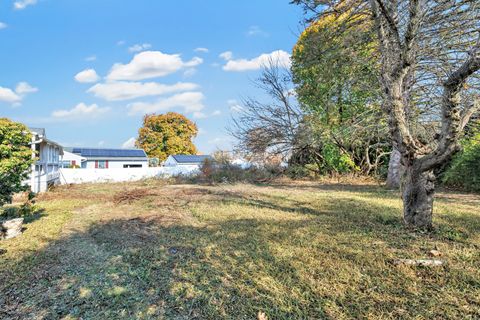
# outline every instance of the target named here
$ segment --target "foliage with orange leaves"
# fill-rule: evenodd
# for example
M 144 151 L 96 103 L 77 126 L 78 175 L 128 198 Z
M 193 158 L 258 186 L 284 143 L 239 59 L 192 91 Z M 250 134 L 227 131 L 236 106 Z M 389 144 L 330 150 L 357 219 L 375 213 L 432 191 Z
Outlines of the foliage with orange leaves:
M 198 129 L 196 124 L 181 114 L 173 112 L 169 112 L 165 114 L 146 114 L 143 120 L 143 125 L 139 130 L 138 138 L 136 143 L 137 147 L 144 149 L 149 157 L 155 157 L 162 161 L 166 160 L 169 155 L 178 154 L 196 154 L 197 150 L 192 140 L 198 134 Z

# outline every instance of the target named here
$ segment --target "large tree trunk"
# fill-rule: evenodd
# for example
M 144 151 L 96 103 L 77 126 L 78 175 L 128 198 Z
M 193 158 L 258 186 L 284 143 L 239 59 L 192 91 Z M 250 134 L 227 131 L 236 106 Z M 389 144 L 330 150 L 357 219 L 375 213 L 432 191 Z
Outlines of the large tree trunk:
M 395 148 L 393 148 L 390 158 L 388 166 L 388 173 L 387 177 L 386 186 L 389 189 L 399 189 L 400 187 L 401 177 L 403 173 L 403 168 L 401 164 L 401 153 Z
M 421 172 L 413 167 L 407 167 L 404 174 L 405 178 L 403 188 L 404 221 L 409 226 L 428 230 L 432 229 L 432 223 L 433 203 L 435 187 L 435 176 L 432 171 L 425 172 Z

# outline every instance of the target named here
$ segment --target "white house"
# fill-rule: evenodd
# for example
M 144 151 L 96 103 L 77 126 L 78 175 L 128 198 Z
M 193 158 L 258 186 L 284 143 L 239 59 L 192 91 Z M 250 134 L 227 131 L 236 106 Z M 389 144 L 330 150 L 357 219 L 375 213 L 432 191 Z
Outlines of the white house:
M 195 167 L 200 168 L 200 167 L 204 162 L 207 159 L 213 160 L 213 158 L 209 155 L 170 155 L 165 161 L 162 166 L 169 167 L 173 167 L 184 166 Z
M 87 161 L 87 158 L 80 156 L 82 155 L 75 154 L 64 149 L 64 153 L 61 162 L 61 167 L 64 168 L 77 168 L 77 167 L 81 168 L 83 162 Z
M 47 139 L 44 128 L 28 128 L 31 132 L 32 136 L 31 149 L 32 147 L 32 157 L 37 158 L 37 161 L 33 164 L 28 183 L 30 185 L 32 192 L 45 192 L 49 187 L 60 183 L 59 174 L 59 169 L 61 165 L 60 159 L 63 154 L 63 147 L 57 143 Z
M 148 158 L 144 150 L 138 149 L 116 149 L 94 148 L 79 148 L 76 147 L 72 148 L 67 148 L 66 151 L 78 157 L 74 160 L 73 156 L 69 158 L 70 166 L 75 160 L 75 164 L 81 166 L 81 168 L 94 169 L 108 169 L 131 168 L 144 168 L 148 167 Z

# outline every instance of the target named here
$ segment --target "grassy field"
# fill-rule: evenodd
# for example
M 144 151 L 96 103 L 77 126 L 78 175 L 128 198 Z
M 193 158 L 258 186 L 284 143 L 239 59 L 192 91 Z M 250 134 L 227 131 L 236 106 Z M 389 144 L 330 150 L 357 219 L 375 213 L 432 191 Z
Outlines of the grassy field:
M 440 193 L 436 198 L 435 232 L 427 234 L 407 230 L 401 224 L 401 204 L 398 194 L 373 185 L 351 185 L 279 182 L 268 186 L 244 185 L 201 186 L 197 185 L 167 185 L 157 180 L 129 184 L 102 184 L 64 187 L 42 195 L 38 203 L 45 211 L 29 220 L 23 236 L 0 242 L 0 247 L 7 250 L 0 258 L 0 319 L 257 319 L 260 311 L 269 319 L 480 319 L 480 196 L 448 193 Z M 438 249 L 447 263 L 441 267 L 418 267 L 393 265 L 397 258 L 425 258 L 432 249 Z

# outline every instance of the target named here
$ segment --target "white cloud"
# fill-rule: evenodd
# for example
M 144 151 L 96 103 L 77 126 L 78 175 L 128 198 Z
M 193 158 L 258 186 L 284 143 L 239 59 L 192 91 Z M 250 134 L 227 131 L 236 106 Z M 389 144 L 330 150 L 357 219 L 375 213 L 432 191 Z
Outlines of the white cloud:
M 23 99 L 12 90 L 8 88 L 0 87 L 0 101 L 3 102 L 12 103 L 10 104 L 16 103 L 18 103 Z
M 228 71 L 242 71 L 257 70 L 261 68 L 266 65 L 268 65 L 270 61 L 276 64 L 280 67 L 289 68 L 291 64 L 290 55 L 286 52 L 282 50 L 278 50 L 267 54 L 263 54 L 257 57 L 250 60 L 244 59 L 233 60 L 229 60 L 226 65 L 223 66 L 223 70 Z
M 2 22 L 0 22 L 0 29 L 4 29 L 8 27 L 8 25 L 6 23 Z
M 94 55 L 92 55 L 87 57 L 86 56 L 85 61 L 89 62 L 94 61 L 98 58 Z
M 119 46 L 122 46 L 126 44 L 126 41 L 124 40 L 119 40 L 119 42 L 118 40 L 116 44 Z
M 14 8 L 17 10 L 22 10 L 31 5 L 35 5 L 37 2 L 37 0 L 19 0 L 14 2 Z
M 237 100 L 231 99 L 227 101 L 228 106 L 229 104 L 230 110 L 231 112 L 235 112 L 237 113 L 243 111 L 243 107 L 239 104 Z
M 107 78 L 109 80 L 141 80 L 145 79 L 165 76 L 175 72 L 183 68 L 189 68 L 194 67 L 202 63 L 203 59 L 195 57 L 191 60 L 186 62 L 182 60 L 179 54 L 166 54 L 159 51 L 145 51 L 135 55 L 133 59 L 127 64 L 122 64 L 120 63 L 114 64 Z
M 208 141 L 209 144 L 215 146 L 216 149 L 225 150 L 233 149 L 232 148 L 233 142 L 233 138 L 226 136 L 222 137 L 217 137 Z
M 205 113 L 198 111 L 193 113 L 193 117 L 197 119 L 202 119 L 207 118 L 207 115 Z
M 134 137 L 131 137 L 122 144 L 121 148 L 126 149 L 131 149 L 137 147 L 135 146 L 136 140 Z
M 21 82 L 19 83 L 18 83 L 15 89 L 15 92 L 20 95 L 25 95 L 29 93 L 33 93 L 38 91 L 38 88 L 36 88 L 32 86 L 26 82 Z
M 193 50 L 196 52 L 208 53 L 209 51 L 209 49 L 207 48 L 201 47 L 199 47 Z
M 255 26 L 250 26 L 246 34 L 248 35 L 246 36 L 259 36 L 268 37 L 269 35 L 268 33 L 263 30 L 258 26 L 254 25 Z
M 87 69 L 80 72 L 75 75 L 75 79 L 77 82 L 84 83 L 90 83 L 97 82 L 100 78 L 94 69 Z
M 98 146 L 101 146 L 99 147 L 104 146 L 105 142 L 105 141 L 102 140 L 98 142 Z
M 97 104 L 87 105 L 84 103 L 78 103 L 74 108 L 67 110 L 57 110 L 52 113 L 52 117 L 56 119 L 63 120 L 69 120 L 83 118 L 94 118 L 106 113 L 111 109 L 108 107 L 100 108 Z
M 141 97 L 161 95 L 166 94 L 183 91 L 188 91 L 197 89 L 198 85 L 194 83 L 181 82 L 171 85 L 160 84 L 155 82 L 149 82 L 145 83 L 137 82 L 122 82 L 124 81 L 116 82 L 99 83 L 91 87 L 87 92 L 92 93 L 97 97 L 110 101 L 114 101 L 127 100 Z
M 212 116 L 217 116 L 221 115 L 221 111 L 219 110 L 214 110 L 216 111 L 212 112 Z
M 19 105 L 22 100 L 27 94 L 37 92 L 38 90 L 39 89 L 32 86 L 26 82 L 19 82 L 16 87 L 15 90 L 9 89 L 11 88 L 0 87 L 0 102 L 4 102 L 9 103 L 15 105 Z
M 132 46 L 131 45 L 128 49 L 129 52 L 138 52 L 147 50 L 151 48 L 152 46 L 152 45 L 148 43 L 145 43 L 141 44 L 136 44 Z
M 133 103 L 128 106 L 129 110 L 129 115 L 140 114 L 144 114 L 170 110 L 176 108 L 183 109 L 184 112 L 189 113 L 199 112 L 204 109 L 203 101 L 204 95 L 200 92 L 183 92 L 164 99 L 160 99 L 157 101 L 152 103 L 140 102 Z
M 233 57 L 233 53 L 230 51 L 226 51 L 222 53 L 218 56 L 221 58 L 227 61 L 231 60 Z
M 194 68 L 189 68 L 184 71 L 183 76 L 188 78 L 191 77 L 197 73 L 197 70 Z

